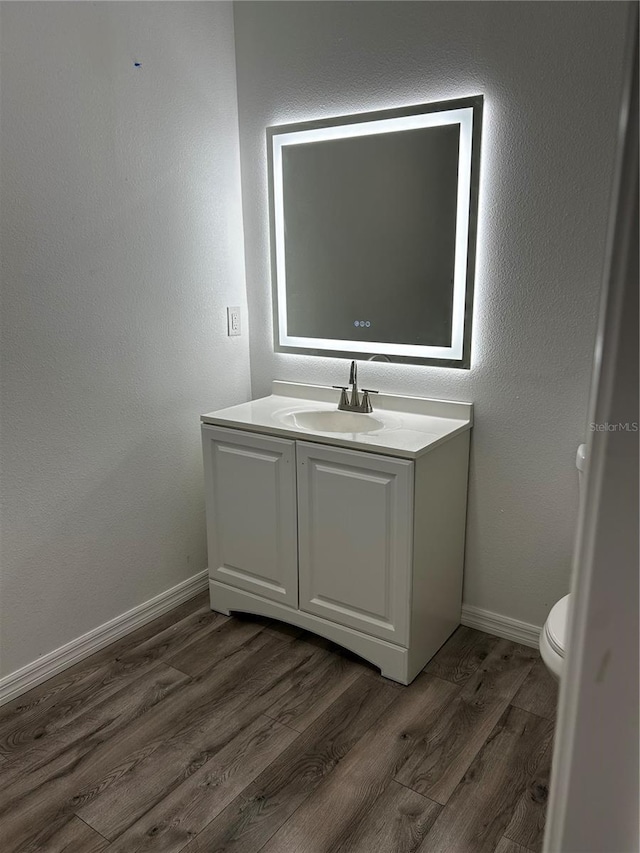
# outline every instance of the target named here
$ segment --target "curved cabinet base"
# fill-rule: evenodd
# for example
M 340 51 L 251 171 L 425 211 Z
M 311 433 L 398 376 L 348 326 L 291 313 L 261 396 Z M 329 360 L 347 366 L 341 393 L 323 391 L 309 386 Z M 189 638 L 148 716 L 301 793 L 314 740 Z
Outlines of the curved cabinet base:
M 443 637 L 428 654 L 423 653 L 419 656 L 413 651 L 310 614 L 303 612 L 280 603 L 265 599 L 252 593 L 230 587 L 215 581 L 209 581 L 211 609 L 227 615 L 234 611 L 251 613 L 277 619 L 304 629 L 324 637 L 348 649 L 378 667 L 384 677 L 405 685 L 409 684 L 413 680 L 448 637 Z

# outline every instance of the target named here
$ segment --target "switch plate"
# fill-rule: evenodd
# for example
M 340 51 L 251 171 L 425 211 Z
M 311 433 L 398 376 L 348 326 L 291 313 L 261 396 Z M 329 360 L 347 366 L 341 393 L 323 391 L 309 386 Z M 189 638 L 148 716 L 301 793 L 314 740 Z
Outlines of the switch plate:
M 239 306 L 235 306 L 233 307 L 228 307 L 227 310 L 228 336 L 241 336 L 241 315 Z

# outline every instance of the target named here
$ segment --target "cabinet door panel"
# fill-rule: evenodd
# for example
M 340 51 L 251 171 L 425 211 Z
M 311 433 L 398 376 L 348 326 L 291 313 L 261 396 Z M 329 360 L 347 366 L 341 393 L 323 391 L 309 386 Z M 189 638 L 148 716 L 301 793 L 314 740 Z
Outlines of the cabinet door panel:
M 297 450 L 298 466 L 299 584 L 300 609 L 401 645 L 408 645 L 408 617 L 410 596 L 413 482 L 413 462 L 299 442 Z
M 209 574 L 212 579 L 296 607 L 298 602 L 295 461 L 295 446 L 293 442 L 236 431 L 205 426 L 202 431 L 205 465 Z

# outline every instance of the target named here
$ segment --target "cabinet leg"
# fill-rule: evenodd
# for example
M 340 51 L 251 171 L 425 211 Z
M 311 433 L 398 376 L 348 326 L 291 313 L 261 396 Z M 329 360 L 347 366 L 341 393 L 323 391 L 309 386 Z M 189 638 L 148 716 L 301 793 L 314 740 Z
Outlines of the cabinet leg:
M 388 669 L 386 668 L 381 668 L 380 672 L 383 677 L 395 682 L 407 686 L 412 680 L 407 678 L 406 670 L 397 668 Z
M 380 667 L 381 675 L 397 683 L 404 685 L 410 684 L 418 673 L 419 669 L 414 671 L 415 667 L 411 668 L 410 653 L 409 649 L 404 649 L 399 653 L 395 653 L 392 658 L 385 654 L 385 658 L 374 661 Z
M 210 609 L 223 615 L 227 616 L 231 616 L 231 611 L 228 609 L 217 600 L 219 596 L 214 596 L 214 593 L 210 586 Z

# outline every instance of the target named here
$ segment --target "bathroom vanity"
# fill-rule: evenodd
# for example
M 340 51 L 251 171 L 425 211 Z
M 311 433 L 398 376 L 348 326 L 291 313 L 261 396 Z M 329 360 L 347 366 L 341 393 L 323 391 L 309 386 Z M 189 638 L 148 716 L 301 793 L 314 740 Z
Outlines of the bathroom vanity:
M 374 399 L 375 410 L 368 415 L 337 410 L 339 392 L 329 388 L 275 381 L 270 396 L 202 416 L 211 608 L 222 613 L 241 611 L 264 615 L 307 629 L 342 645 L 378 666 L 386 677 L 404 684 L 410 683 L 460 623 L 466 511 L 471 404 L 379 394 Z

